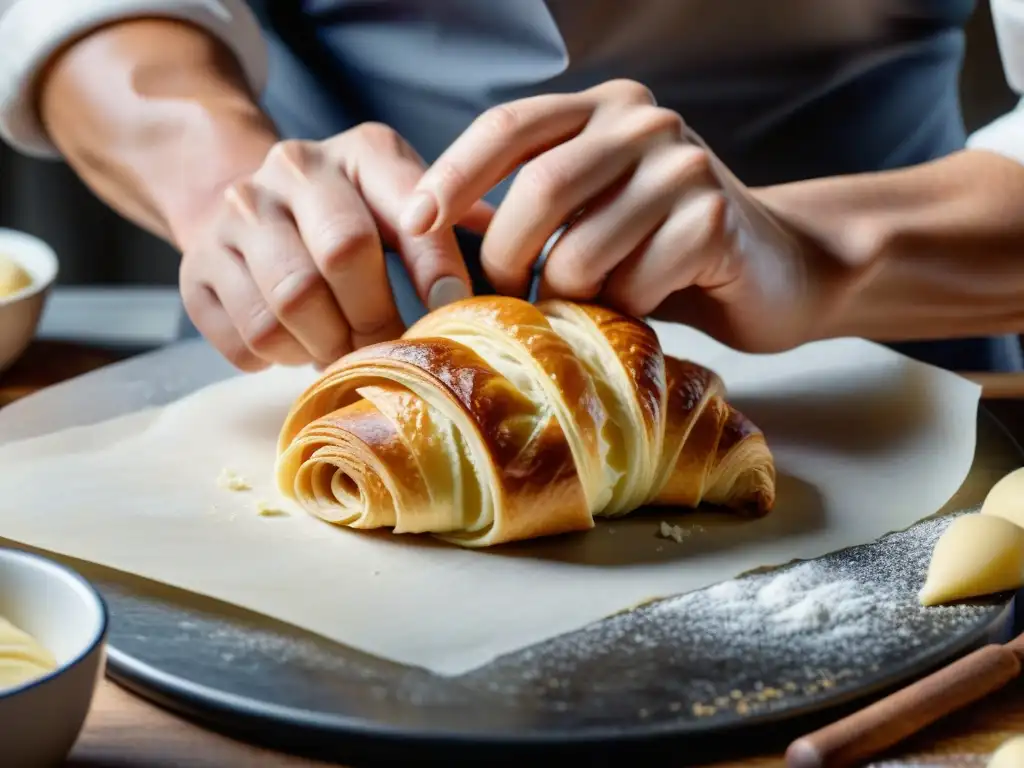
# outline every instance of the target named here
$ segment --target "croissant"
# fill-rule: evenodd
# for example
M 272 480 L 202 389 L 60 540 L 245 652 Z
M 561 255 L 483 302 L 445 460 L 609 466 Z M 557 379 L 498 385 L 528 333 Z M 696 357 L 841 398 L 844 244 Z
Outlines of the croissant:
M 428 533 L 464 547 L 479 547 L 593 528 L 595 517 L 619 517 L 645 505 L 698 506 L 702 501 L 756 517 L 770 512 L 775 500 L 775 468 L 762 432 L 724 400 L 723 381 L 710 369 L 664 355 L 654 331 L 645 323 L 604 308 L 558 300 L 534 304 L 508 297 L 475 297 L 435 310 L 408 329 L 401 339 L 362 348 L 338 360 L 294 402 L 280 432 L 275 479 L 282 494 L 325 521 L 358 529 L 391 528 L 394 533 Z

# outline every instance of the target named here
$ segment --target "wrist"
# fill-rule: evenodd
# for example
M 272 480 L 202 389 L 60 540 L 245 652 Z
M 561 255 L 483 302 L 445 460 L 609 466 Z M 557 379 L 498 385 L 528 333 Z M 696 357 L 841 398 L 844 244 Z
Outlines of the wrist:
M 962 151 L 941 159 L 906 169 L 798 182 L 759 190 L 755 193 L 780 221 L 811 244 L 807 257 L 824 276 L 823 298 L 815 327 L 815 338 L 851 336 L 887 341 L 948 338 L 1018 332 L 1024 327 L 1024 307 L 1019 298 L 1024 287 L 1024 221 L 1016 202 L 1024 197 L 1024 165 L 985 151 Z
M 166 224 L 168 238 L 180 251 L 188 248 L 218 203 L 225 189 L 238 179 L 253 173 L 262 165 L 268 153 L 279 138 L 263 124 L 261 117 L 222 112 L 203 121 L 206 125 L 194 126 L 177 140 L 174 147 L 166 147 L 157 152 L 151 152 L 153 167 L 146 177 L 149 194 Z
M 49 136 L 91 189 L 122 214 L 179 246 L 188 241 L 199 220 L 206 215 L 214 198 L 230 181 L 258 168 L 277 139 L 275 128 L 257 105 L 234 55 L 206 31 L 181 22 L 158 19 L 141 19 L 116 23 L 89 34 L 56 57 L 39 80 L 39 112 Z

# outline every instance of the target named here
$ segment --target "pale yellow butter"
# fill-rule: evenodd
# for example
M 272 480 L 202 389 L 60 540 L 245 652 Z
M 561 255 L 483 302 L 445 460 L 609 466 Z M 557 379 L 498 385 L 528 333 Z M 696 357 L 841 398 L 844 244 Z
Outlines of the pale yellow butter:
M 4 619 L 0 617 L 0 691 L 18 686 L 44 676 L 56 669 L 58 665 L 52 654 L 31 636 Z
M 1024 585 L 1024 529 L 1001 517 L 982 514 L 972 514 L 955 519 L 936 543 L 929 566 L 926 582 L 920 594 L 921 605 L 930 606 L 1017 589 Z
M 996 752 L 991 757 L 986 768 L 1022 768 L 1024 765 L 1024 736 L 1019 736 L 1010 739 L 1002 744 Z
M 0 299 L 5 298 L 32 286 L 32 278 L 27 271 L 9 257 L 0 254 Z

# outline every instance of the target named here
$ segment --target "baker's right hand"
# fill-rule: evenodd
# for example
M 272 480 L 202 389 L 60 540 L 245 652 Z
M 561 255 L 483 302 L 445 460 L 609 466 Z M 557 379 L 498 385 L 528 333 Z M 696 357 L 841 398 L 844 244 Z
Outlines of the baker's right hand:
M 272 365 L 329 364 L 352 349 L 399 336 L 404 330 L 386 274 L 383 246 L 395 249 L 400 255 L 421 299 L 430 310 L 471 294 L 468 274 L 451 228 L 416 238 L 403 233 L 398 220 L 425 167 L 417 153 L 390 128 L 370 122 L 321 142 L 284 141 L 273 146 L 259 170 L 228 185 L 202 221 L 178 239 L 183 252 L 179 283 L 186 311 L 198 330 L 236 367 L 251 372 Z M 482 234 L 494 210 L 482 203 L 459 223 Z

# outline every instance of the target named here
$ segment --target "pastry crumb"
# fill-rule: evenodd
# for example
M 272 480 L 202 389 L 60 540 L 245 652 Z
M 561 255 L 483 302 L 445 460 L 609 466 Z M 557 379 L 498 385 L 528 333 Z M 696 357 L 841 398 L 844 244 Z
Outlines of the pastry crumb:
M 677 543 L 682 543 L 687 539 L 691 537 L 694 533 L 703 532 L 704 529 L 700 526 L 696 526 L 684 527 L 671 524 L 665 521 L 660 521 L 658 534 L 661 538 L 670 539 Z
M 238 492 L 252 490 L 251 484 L 243 477 L 228 468 L 223 468 L 217 480 L 219 486 L 224 489 Z
M 289 516 L 288 512 L 279 508 L 273 506 L 264 501 L 259 501 L 256 506 L 257 514 L 262 517 L 285 517 Z
M 680 526 L 670 524 L 665 521 L 661 521 L 659 527 L 659 534 L 662 538 L 671 539 L 677 543 L 681 543 L 688 537 L 688 532 Z

